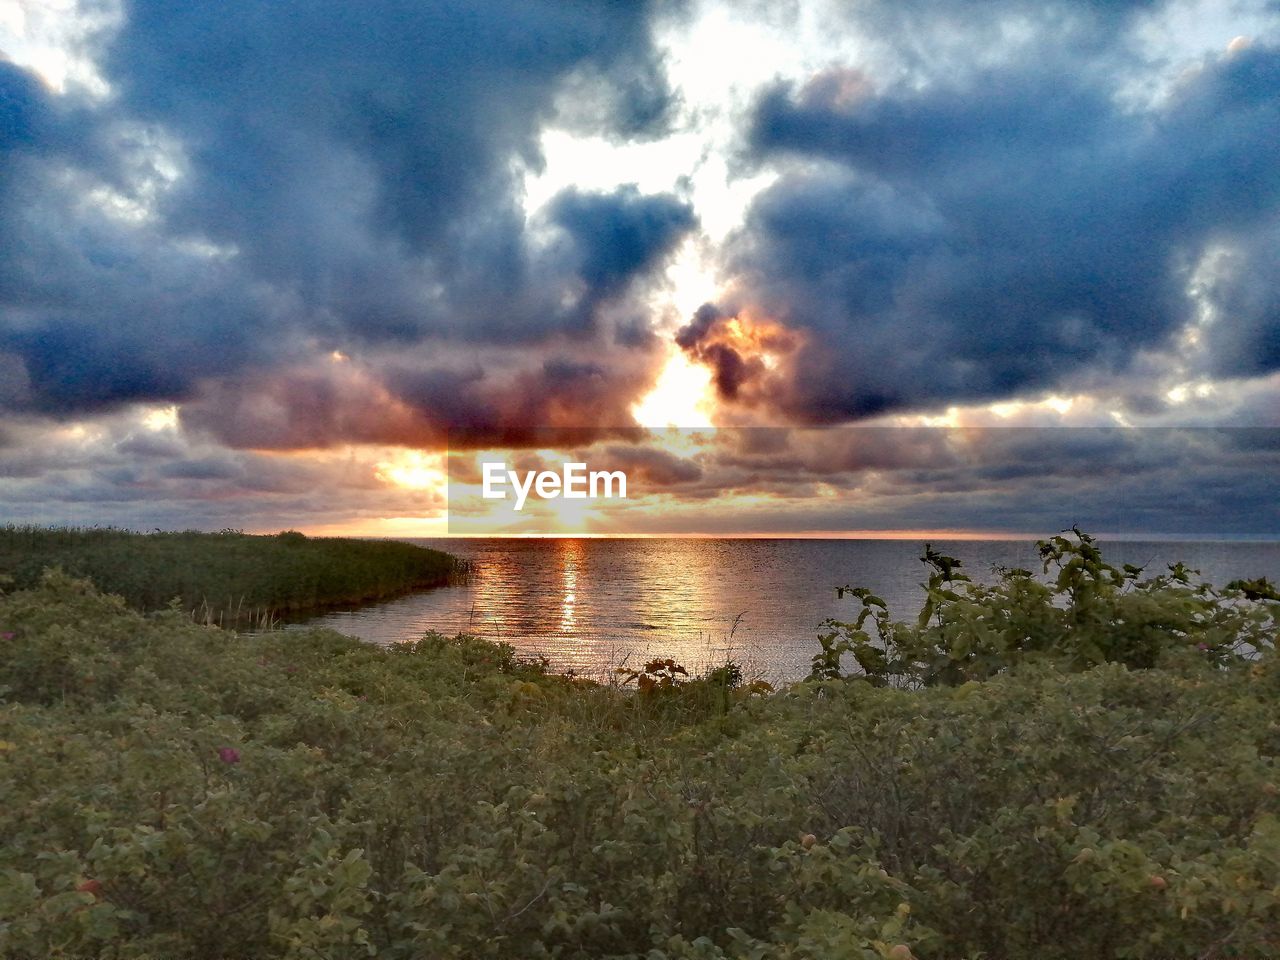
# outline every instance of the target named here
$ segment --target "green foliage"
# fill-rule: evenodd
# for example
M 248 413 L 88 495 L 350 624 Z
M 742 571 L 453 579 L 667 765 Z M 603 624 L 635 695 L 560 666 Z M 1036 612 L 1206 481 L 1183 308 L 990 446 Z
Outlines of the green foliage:
M 408 589 L 442 584 L 466 574 L 465 563 L 444 553 L 401 542 L 308 537 L 294 530 L 271 536 L 253 536 L 229 529 L 217 534 L 195 532 L 139 534 L 112 528 L 79 529 L 6 526 L 0 527 L 0 571 L 20 587 L 34 587 L 44 569 L 56 566 L 77 577 L 89 577 L 104 591 L 122 596 L 129 605 L 144 611 L 164 609 L 174 600 L 201 622 L 228 625 L 260 624 L 290 613 L 390 597 Z
M 1212 656 L 1136 672 L 1119 663 L 1071 673 L 1055 658 L 961 686 L 906 690 L 838 680 L 801 684 L 764 697 L 725 674 L 691 679 L 661 665 L 674 682 L 645 695 L 546 673 L 501 644 L 436 636 L 388 650 L 319 630 L 237 637 L 167 610 L 145 617 L 82 582 L 54 572 L 35 587 L 0 599 L 0 957 L 89 958 L 267 958 L 759 958 L 900 958 L 1273 957 L 1280 930 L 1279 670 L 1270 651 L 1240 669 L 1218 669 Z
M 688 681 L 688 670 L 670 658 L 657 658 L 649 661 L 638 669 L 618 668 L 616 672 L 622 680 L 624 686 L 634 681 L 637 689 L 641 694 L 651 694 L 657 691 L 673 689 Z
M 1222 667 L 1249 665 L 1260 652 L 1273 652 L 1280 623 L 1280 599 L 1266 579 L 1232 581 L 1224 590 L 1194 579 L 1199 574 L 1180 563 L 1169 566 L 1166 573 L 1143 579 L 1144 570 L 1128 564 L 1119 569 L 1105 562 L 1096 540 L 1077 529 L 1037 544 L 1047 582 L 1024 569 L 1000 569 L 994 585 L 978 584 L 962 572 L 962 562 L 926 547 L 922 560 L 930 570 L 924 605 L 915 624 L 892 620 L 883 601 L 862 588 L 843 587 L 838 592 L 861 601 L 861 608 L 853 621 L 826 621 L 810 675 L 818 681 L 841 677 L 846 655 L 856 662 L 859 676 L 874 685 L 955 685 L 988 678 L 1023 663 L 1050 661 L 1069 671 L 1114 663 L 1137 669 L 1201 661 Z

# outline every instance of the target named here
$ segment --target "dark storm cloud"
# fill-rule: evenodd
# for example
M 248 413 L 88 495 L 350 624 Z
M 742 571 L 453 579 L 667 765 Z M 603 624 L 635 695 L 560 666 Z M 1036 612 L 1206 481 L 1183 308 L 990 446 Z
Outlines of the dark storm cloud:
M 51 110 L 41 84 L 35 76 L 7 61 L 0 59 L 0 146 L 7 154 L 24 147 L 30 147 L 44 139 L 44 130 L 49 124 Z
M 835 421 L 930 405 L 1008 397 L 1059 384 L 1084 371 L 1121 371 L 1140 348 L 1160 345 L 1196 315 L 1186 289 L 1199 258 L 1215 244 L 1233 249 L 1253 267 L 1218 279 L 1212 293 L 1224 306 L 1222 319 L 1204 337 L 1219 375 L 1254 375 L 1276 368 L 1276 289 L 1273 243 L 1280 207 L 1280 50 L 1258 47 L 1211 59 L 1150 110 L 1123 106 L 1115 99 L 1115 76 L 1086 62 L 1062 70 L 1060 52 L 1046 60 L 1030 56 L 925 85 L 879 87 L 874 79 L 842 68 L 820 75 L 801 88 L 778 84 L 761 95 L 752 114 L 749 143 L 759 162 L 810 161 L 758 196 L 731 253 L 740 299 L 807 336 L 787 372 L 770 380 L 773 404 L 801 420 Z
M 524 288 L 534 281 L 511 159 L 540 166 L 536 135 L 553 113 L 556 94 L 565 81 L 585 72 L 623 89 L 642 76 L 658 123 L 669 98 L 650 70 L 655 56 L 648 37 L 649 4 L 610 5 L 508 2 L 280 3 L 261 1 L 221 4 L 132 3 L 110 61 L 132 110 L 177 132 L 188 146 L 193 170 L 169 205 L 172 222 L 241 248 L 263 276 L 287 285 L 306 305 L 329 311 L 334 326 L 359 338 L 410 338 L 449 322 L 467 338 L 536 334 L 561 319 Z M 634 111 L 602 118 L 635 130 Z
M 206 230 L 220 215 L 227 236 L 281 246 L 288 265 L 297 246 L 310 247 L 285 183 L 309 172 L 324 173 L 336 154 L 364 167 L 370 176 L 375 227 L 421 250 L 433 248 L 455 228 L 458 213 L 491 206 L 493 189 L 506 198 L 510 185 L 509 157 L 514 151 L 536 166 L 538 123 L 550 117 L 558 84 L 576 71 L 594 71 L 603 83 L 627 82 L 654 57 L 648 39 L 649 5 L 540 2 L 388 2 L 373 4 L 250 1 L 182 6 L 137 0 L 126 5 L 127 25 L 112 49 L 110 73 L 122 79 L 123 94 L 138 113 L 176 128 L 191 142 L 197 173 L 185 198 L 196 226 Z M 291 186 L 306 191 L 326 186 L 304 181 Z M 635 115 L 627 110 L 622 123 L 633 129 Z M 651 94 L 664 104 L 666 93 Z
M 1209 373 L 1216 376 L 1262 376 L 1280 369 L 1280 280 L 1280 216 L 1275 216 L 1270 222 L 1250 236 L 1237 252 L 1223 264 L 1220 276 L 1209 279 L 1205 296 L 1215 309 L 1218 322 L 1208 329 L 1208 340 L 1211 351 Z
M 84 202 L 82 194 L 92 188 L 119 191 L 136 172 L 137 141 L 84 102 L 71 98 L 55 98 L 33 74 L 0 61 L 0 319 L 0 370 L 6 375 L 0 401 L 6 407 L 54 413 L 70 410 L 95 411 L 135 400 L 169 398 L 185 393 L 194 369 L 215 376 L 254 355 L 254 333 L 272 314 L 271 305 L 244 284 L 238 271 L 175 250 L 147 226 L 126 225 Z
M 62 102 L 52 94 L 42 79 L 32 72 L 7 60 L 0 50 L 0 154 L 6 161 L 0 172 L 0 186 L 7 191 L 18 188 L 31 158 L 58 155 L 73 157 L 81 162 L 99 165 L 106 174 L 114 174 L 108 153 L 104 151 L 95 120 L 82 104 Z
M 579 300 L 580 307 L 589 318 L 598 302 L 617 296 L 636 275 L 645 272 L 666 256 L 695 223 L 691 207 L 669 195 L 645 198 L 632 186 L 609 194 L 583 193 L 571 188 L 556 196 L 550 204 L 550 219 L 569 236 L 572 248 L 570 256 L 574 269 L 588 293 Z
M 541 167 L 537 136 L 577 88 L 594 90 L 592 116 L 568 118 L 614 137 L 654 137 L 668 128 L 674 102 L 649 35 L 653 5 L 538 2 L 234 3 L 178 5 L 137 0 L 124 3 L 121 27 L 103 42 L 99 60 L 113 94 L 102 100 L 50 94 L 31 73 L 0 62 L 0 369 L 20 368 L 0 396 L 8 407 L 57 415 L 101 411 L 134 401 L 212 398 L 211 421 L 228 402 L 219 386 L 240 378 L 258 381 L 333 349 L 414 348 L 423 357 L 435 343 L 521 345 L 530 350 L 568 331 L 610 345 L 614 333 L 603 320 L 694 224 L 690 207 L 670 196 L 643 197 L 634 188 L 598 195 L 570 192 L 557 199 L 545 224 L 529 225 L 520 206 L 520 169 Z M 627 331 L 642 366 L 651 344 Z M 341 432 L 311 442 L 370 439 Z M 439 411 L 423 409 L 424 421 L 446 421 Z M 225 421 L 220 435 L 238 443 Z

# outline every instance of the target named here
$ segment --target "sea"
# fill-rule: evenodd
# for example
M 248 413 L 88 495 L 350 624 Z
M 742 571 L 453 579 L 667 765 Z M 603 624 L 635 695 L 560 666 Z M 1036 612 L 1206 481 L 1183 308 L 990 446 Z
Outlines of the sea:
M 806 676 L 823 621 L 854 616 L 859 602 L 836 595 L 838 586 L 865 586 L 886 600 L 894 618 L 913 619 L 921 608 L 928 571 L 921 560 L 924 540 L 883 539 L 747 539 L 459 538 L 411 541 L 471 560 L 473 572 L 468 581 L 353 609 L 333 611 L 306 621 L 380 644 L 410 642 L 433 630 L 448 635 L 467 633 L 511 644 L 521 656 L 545 658 L 552 669 L 600 680 L 655 658 L 672 658 L 694 674 L 733 659 L 748 676 L 777 684 Z M 1117 566 L 1132 562 L 1154 575 L 1179 560 L 1200 571 L 1203 579 L 1220 586 L 1233 579 L 1264 576 L 1280 582 L 1280 541 L 1155 541 L 1115 540 L 1101 542 L 1105 559 Z M 992 581 L 1002 566 L 1041 571 L 1034 540 L 935 540 L 934 549 L 962 560 L 964 571 L 976 580 Z

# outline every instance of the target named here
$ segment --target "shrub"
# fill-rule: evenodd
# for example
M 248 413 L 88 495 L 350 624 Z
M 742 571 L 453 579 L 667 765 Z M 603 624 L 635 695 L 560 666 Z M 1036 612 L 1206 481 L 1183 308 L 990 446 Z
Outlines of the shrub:
M 1119 569 L 1105 562 L 1095 539 L 1073 528 L 1072 534 L 1037 543 L 1047 583 L 1023 569 L 1000 569 L 995 585 L 978 584 L 962 572 L 962 561 L 936 552 L 927 544 L 922 560 L 930 570 L 923 607 L 915 623 L 892 621 L 884 601 L 862 588 L 843 587 L 838 591 L 861 602 L 854 621 L 828 620 L 824 625 L 811 674 L 816 680 L 841 677 L 846 654 L 854 660 L 863 679 L 875 685 L 954 685 L 987 678 L 1024 662 L 1051 661 L 1068 670 L 1081 670 L 1112 662 L 1135 669 L 1168 666 L 1194 659 L 1222 666 L 1249 664 L 1259 653 L 1273 651 L 1280 622 L 1280 599 L 1266 580 L 1234 581 L 1221 590 L 1194 579 L 1199 573 L 1178 562 L 1159 575 L 1143 579 L 1144 570 L 1129 564 Z
M 0 957 L 85 958 L 420 958 L 894 958 L 1273 958 L 1280 935 L 1279 671 L 1269 645 L 1253 660 L 1159 656 L 1150 670 L 1115 662 L 1077 672 L 1069 656 L 1026 657 L 982 681 L 904 689 L 839 679 L 800 684 L 761 697 L 727 676 L 689 679 L 665 667 L 673 682 L 646 695 L 548 674 L 500 644 L 431 635 L 414 644 L 380 649 L 323 630 L 242 636 L 193 624 L 179 612 L 140 615 L 82 582 L 57 573 L 0 601 Z

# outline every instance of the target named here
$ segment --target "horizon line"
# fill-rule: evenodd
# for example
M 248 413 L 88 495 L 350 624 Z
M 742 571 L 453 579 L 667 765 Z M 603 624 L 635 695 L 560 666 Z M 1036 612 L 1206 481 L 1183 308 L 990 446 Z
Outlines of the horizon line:
M 783 540 L 887 540 L 1036 541 L 1071 532 L 1072 526 L 1039 532 L 952 528 L 909 528 L 841 530 L 644 532 L 595 532 L 585 531 L 464 533 L 444 531 L 388 531 L 374 528 L 356 529 L 335 529 L 333 525 L 311 525 L 235 528 L 224 526 L 216 530 L 176 526 L 167 530 L 156 527 L 139 528 L 112 524 L 86 526 L 73 523 L 44 523 L 10 521 L 10 525 L 51 529 L 111 529 L 139 534 L 193 532 L 216 533 L 223 530 L 231 530 L 257 536 L 269 536 L 296 529 L 309 537 L 326 538 L 413 540 L 528 539 L 683 539 L 699 540 L 722 539 Z M 1266 543 L 1280 542 L 1280 532 L 1236 533 L 1217 531 L 1208 532 L 1111 530 L 1098 532 L 1085 529 L 1085 533 L 1098 540 L 1139 542 L 1185 542 Z
M 421 535 L 391 535 L 384 533 L 351 533 L 343 535 L 359 538 L 460 540 L 483 539 L 600 539 L 604 540 L 663 539 L 844 540 L 897 540 L 930 539 L 966 541 L 1036 541 L 1071 532 L 1070 527 L 1048 532 L 935 529 L 911 529 L 836 531 L 640 533 L 552 532 L 528 533 L 452 533 Z M 1097 540 L 1121 541 L 1214 542 L 1280 542 L 1280 533 L 1235 534 L 1220 532 L 1207 533 L 1127 531 L 1085 532 Z

